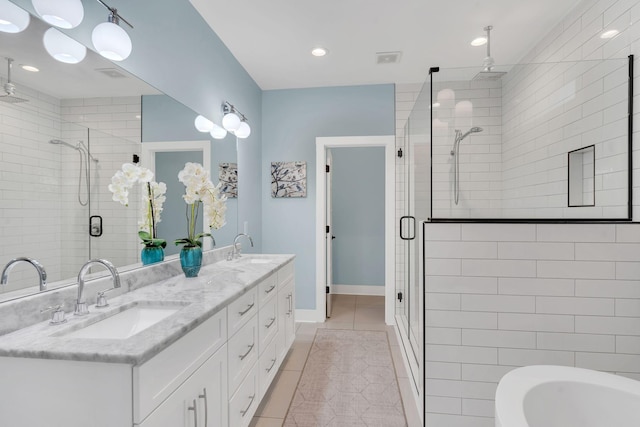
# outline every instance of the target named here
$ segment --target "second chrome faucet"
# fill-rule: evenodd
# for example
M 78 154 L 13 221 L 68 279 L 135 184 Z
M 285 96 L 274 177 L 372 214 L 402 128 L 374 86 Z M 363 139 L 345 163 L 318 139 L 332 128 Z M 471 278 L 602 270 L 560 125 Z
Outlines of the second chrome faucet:
M 113 288 L 118 288 L 121 286 L 118 272 L 112 263 L 103 259 L 94 259 L 86 262 L 82 267 L 78 275 L 78 294 L 74 314 L 77 315 L 85 315 L 89 313 L 88 308 L 83 296 L 85 283 L 85 276 L 92 265 L 97 264 L 103 265 L 111 273 L 113 280 Z M 107 290 L 101 292 L 104 299 L 104 294 Z M 105 301 L 102 306 L 106 306 L 106 301 Z

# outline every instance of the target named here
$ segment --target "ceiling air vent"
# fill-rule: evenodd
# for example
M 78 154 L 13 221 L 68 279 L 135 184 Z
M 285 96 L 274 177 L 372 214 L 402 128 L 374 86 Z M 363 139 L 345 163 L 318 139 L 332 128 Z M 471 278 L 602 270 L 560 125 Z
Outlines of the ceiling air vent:
M 376 64 L 394 64 L 399 62 L 402 54 L 399 50 L 394 52 L 376 52 Z
M 102 73 L 111 78 L 124 78 L 128 77 L 119 70 L 114 68 L 102 68 L 100 69 L 96 69 L 96 71 Z

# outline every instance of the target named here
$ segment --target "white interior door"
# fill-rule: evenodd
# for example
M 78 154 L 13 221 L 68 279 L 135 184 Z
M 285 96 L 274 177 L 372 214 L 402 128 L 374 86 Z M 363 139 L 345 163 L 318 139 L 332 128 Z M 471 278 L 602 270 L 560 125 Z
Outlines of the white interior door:
M 332 287 L 333 283 L 332 254 L 332 243 L 335 236 L 333 236 L 332 219 L 332 165 L 332 154 L 330 149 L 328 149 L 326 155 L 326 232 L 325 236 L 326 242 L 326 296 L 326 317 L 330 319 L 332 310 L 332 295 L 333 291 Z

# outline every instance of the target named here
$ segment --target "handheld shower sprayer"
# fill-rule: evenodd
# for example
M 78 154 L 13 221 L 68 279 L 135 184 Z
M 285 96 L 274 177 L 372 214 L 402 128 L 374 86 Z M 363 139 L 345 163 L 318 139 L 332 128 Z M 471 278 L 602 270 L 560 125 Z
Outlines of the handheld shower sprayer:
M 483 131 L 483 129 L 479 127 L 473 127 L 463 134 L 461 130 L 456 129 L 453 149 L 451 151 L 451 155 L 454 156 L 453 162 L 454 186 L 454 199 L 456 206 L 459 201 L 459 148 L 461 141 L 468 136 L 473 133 L 478 133 Z

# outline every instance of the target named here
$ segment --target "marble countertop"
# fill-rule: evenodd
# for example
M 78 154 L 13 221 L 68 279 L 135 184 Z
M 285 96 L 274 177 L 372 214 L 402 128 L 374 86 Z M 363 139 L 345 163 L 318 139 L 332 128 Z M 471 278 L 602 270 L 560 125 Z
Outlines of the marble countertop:
M 18 357 L 85 361 L 139 365 L 151 358 L 208 319 L 292 259 L 294 255 L 246 255 L 235 261 L 223 261 L 203 266 L 197 278 L 189 278 L 179 275 L 110 299 L 108 308 L 96 308 L 93 304 L 89 306 L 90 314 L 83 316 L 75 316 L 71 313 L 66 313 L 67 323 L 51 326 L 47 320 L 0 337 L 0 357 Z M 127 339 L 104 339 L 72 338 L 64 335 L 88 323 L 94 323 L 122 310 L 136 302 L 151 303 L 155 305 L 185 305 L 174 314 Z M 261 258 L 261 263 L 251 263 L 251 258 Z

